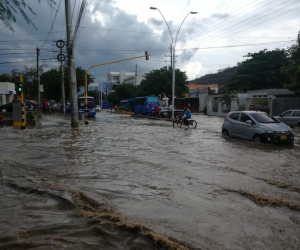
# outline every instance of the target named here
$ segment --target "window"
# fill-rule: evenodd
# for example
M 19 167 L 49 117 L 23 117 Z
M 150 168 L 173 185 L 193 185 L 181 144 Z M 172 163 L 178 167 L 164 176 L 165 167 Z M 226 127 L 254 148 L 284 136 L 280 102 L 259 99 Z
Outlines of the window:
M 283 112 L 282 117 L 287 117 L 291 116 L 292 111 L 288 111 L 284 113 Z
M 300 111 L 294 111 L 292 114 L 292 116 L 300 116 Z
M 237 120 L 238 122 L 240 113 L 234 113 L 230 115 L 230 118 L 234 120 Z
M 251 118 L 247 115 L 243 113 L 241 113 L 241 116 L 240 121 L 245 122 L 248 120 L 251 120 Z

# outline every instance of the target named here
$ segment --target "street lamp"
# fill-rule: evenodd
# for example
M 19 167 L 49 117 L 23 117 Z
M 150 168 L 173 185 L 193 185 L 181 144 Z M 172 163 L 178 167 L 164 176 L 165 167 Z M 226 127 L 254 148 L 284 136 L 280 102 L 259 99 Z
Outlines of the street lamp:
M 172 58 L 173 62 L 172 73 L 172 117 L 174 120 L 174 110 L 175 92 L 175 48 L 177 40 L 178 35 L 182 25 L 185 20 L 189 14 L 197 14 L 197 12 L 190 12 L 186 15 L 181 24 L 178 30 L 175 38 L 175 42 L 173 42 L 173 40 L 171 32 L 167 22 L 163 15 L 159 9 L 155 7 L 150 7 L 150 9 L 154 10 L 158 10 L 163 18 L 168 28 L 170 35 L 172 43 L 172 51 L 173 55 Z

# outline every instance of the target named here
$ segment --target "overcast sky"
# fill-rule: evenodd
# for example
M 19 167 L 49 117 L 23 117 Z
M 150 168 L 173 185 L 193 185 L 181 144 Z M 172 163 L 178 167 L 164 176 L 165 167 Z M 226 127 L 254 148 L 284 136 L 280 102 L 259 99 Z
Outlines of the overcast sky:
M 148 62 L 143 58 L 93 68 L 88 72 L 95 78 L 95 82 L 105 82 L 108 72 L 124 70 L 130 73 L 136 71 L 144 73 L 170 65 L 170 44 L 176 39 L 176 35 L 179 31 L 176 42 L 176 68 L 186 72 L 187 76 L 191 80 L 209 73 L 215 73 L 224 68 L 236 66 L 238 62 L 246 60 L 245 55 L 265 49 L 272 50 L 286 48 L 296 43 L 296 39 L 300 28 L 300 0 L 295 0 L 183 0 L 88 0 L 86 7 L 76 34 L 75 45 L 75 56 L 76 66 L 86 69 L 93 65 L 144 55 L 146 49 L 151 55 Z M 12 24 L 15 32 L 11 32 L 0 20 L 0 74 L 9 73 L 14 69 L 23 70 L 25 65 L 29 67 L 36 67 L 37 56 L 36 49 L 40 48 L 40 65 L 45 64 L 45 70 L 56 68 L 60 67 L 60 62 L 56 59 L 59 52 L 55 41 L 62 39 L 66 41 L 65 0 L 55 0 L 56 4 L 53 9 L 43 0 L 39 5 L 37 0 L 27 1 L 36 13 L 34 16 L 27 11 L 28 15 L 36 26 L 28 25 L 20 15 L 16 15 L 17 21 Z M 83 0 L 70 0 L 73 18 L 72 24 L 74 33 Z M 150 7 L 155 7 L 160 10 L 151 10 Z M 187 15 L 191 11 L 199 13 Z

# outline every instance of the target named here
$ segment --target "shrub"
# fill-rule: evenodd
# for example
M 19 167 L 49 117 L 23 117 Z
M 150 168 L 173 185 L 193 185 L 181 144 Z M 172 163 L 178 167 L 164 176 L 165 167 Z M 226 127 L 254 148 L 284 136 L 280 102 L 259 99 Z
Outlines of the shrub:
M 34 119 L 36 115 L 34 111 L 27 111 L 26 114 L 26 119 Z

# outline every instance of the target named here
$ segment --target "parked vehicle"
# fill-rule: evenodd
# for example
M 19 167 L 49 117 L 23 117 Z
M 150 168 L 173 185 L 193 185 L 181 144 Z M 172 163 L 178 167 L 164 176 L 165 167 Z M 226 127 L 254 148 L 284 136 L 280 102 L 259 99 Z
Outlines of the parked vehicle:
M 112 107 L 111 106 L 108 100 L 103 100 L 102 104 L 102 108 L 104 109 L 108 109 Z
M 24 101 L 25 109 L 28 111 L 37 111 L 37 104 L 28 100 L 26 100 Z M 6 110 L 6 112 L 12 112 L 12 102 L 6 104 L 4 104 L 0 106 L 0 112 L 2 112 L 2 110 Z
M 100 105 L 96 105 L 96 111 L 99 112 L 101 111 L 101 109 Z
M 130 99 L 124 99 L 120 101 L 120 105 L 119 108 L 121 111 L 121 109 L 129 111 L 133 111 L 133 103 L 134 99 L 132 98 L 128 98 Z
M 138 97 L 134 98 L 134 113 L 137 114 L 148 115 L 152 115 L 156 106 L 159 106 L 159 100 L 157 96 L 145 96 L 143 97 Z
M 269 114 L 264 112 L 258 111 L 236 111 L 232 112 L 229 112 L 225 118 L 222 127 L 222 134 L 225 136 L 229 136 L 248 140 L 255 141 L 265 142 L 284 143 L 290 143 L 294 141 L 294 136 L 292 132 L 290 127 L 276 119 Z
M 278 116 L 275 116 L 273 117 L 284 123 L 288 125 L 293 128 L 297 126 L 298 127 L 300 128 L 300 110 L 298 109 L 294 109 L 292 110 L 288 110 L 284 112 Z
M 170 112 L 168 107 L 163 106 L 161 107 L 160 108 L 160 116 L 163 117 L 168 117 Z

